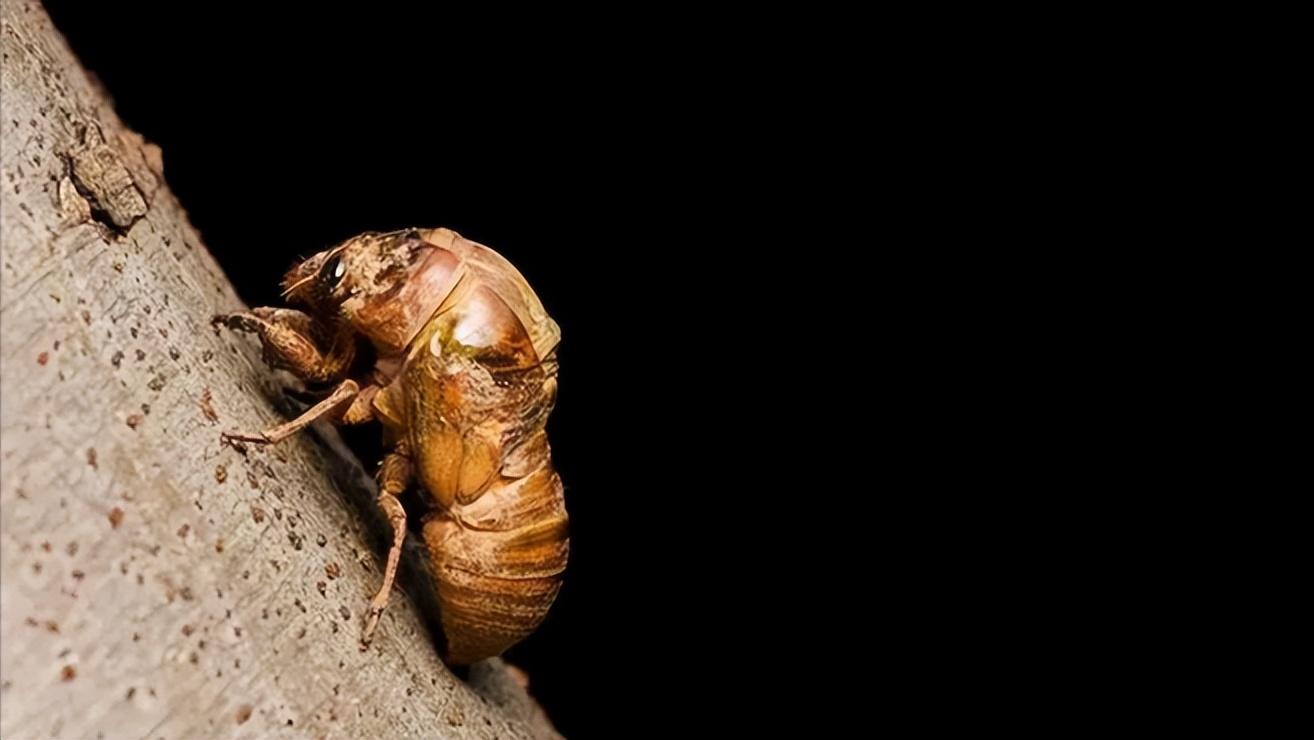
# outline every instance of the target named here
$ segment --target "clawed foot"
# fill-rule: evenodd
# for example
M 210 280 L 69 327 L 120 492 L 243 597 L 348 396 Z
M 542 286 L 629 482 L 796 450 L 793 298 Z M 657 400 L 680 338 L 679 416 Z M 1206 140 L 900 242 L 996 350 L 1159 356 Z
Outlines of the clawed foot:
M 263 432 L 259 433 L 251 434 L 235 431 L 226 431 L 221 433 L 221 438 L 228 441 L 235 441 L 250 442 L 260 444 L 272 444 L 274 441 L 268 438 Z
M 237 312 L 229 314 L 219 314 L 212 317 L 211 324 L 217 332 L 220 326 L 226 326 L 232 329 L 242 331 L 257 331 L 256 322 L 260 319 L 249 313 Z M 251 434 L 237 431 L 226 431 L 221 433 L 221 439 L 231 442 L 235 441 L 250 442 L 260 444 L 272 444 L 271 440 L 262 433 Z
M 372 604 L 368 612 L 360 642 L 359 647 L 362 652 L 367 650 L 372 640 L 373 633 L 377 627 L 384 609 L 382 606 L 376 606 Z
M 235 312 L 227 314 L 218 314 L 213 316 L 210 323 L 216 331 L 222 326 L 239 331 L 258 332 L 260 323 L 264 320 L 255 312 Z

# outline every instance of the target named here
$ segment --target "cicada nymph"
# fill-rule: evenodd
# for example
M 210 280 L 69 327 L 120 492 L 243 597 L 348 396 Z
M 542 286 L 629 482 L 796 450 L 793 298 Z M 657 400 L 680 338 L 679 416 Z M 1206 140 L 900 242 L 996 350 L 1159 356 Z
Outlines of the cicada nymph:
M 216 317 L 216 322 L 259 335 L 267 361 L 310 381 L 335 384 L 330 393 L 296 419 L 256 434 L 229 433 L 230 438 L 277 444 L 321 417 L 343 425 L 380 421 L 387 451 L 380 466 L 378 503 L 394 530 L 383 582 L 368 611 L 361 640 L 367 647 L 387 602 L 407 529 L 407 514 L 398 496 L 414 483 L 423 494 L 422 535 L 436 586 L 448 663 L 460 666 L 493 656 L 526 637 L 540 624 L 559 591 L 569 549 L 562 484 L 552 465 L 544 426 L 556 400 L 558 328 L 521 274 L 498 253 L 444 228 L 360 235 L 296 264 L 284 278 L 285 298 L 306 310 L 263 308 Z M 362 340 L 372 346 L 375 362 L 362 372 L 357 361 Z

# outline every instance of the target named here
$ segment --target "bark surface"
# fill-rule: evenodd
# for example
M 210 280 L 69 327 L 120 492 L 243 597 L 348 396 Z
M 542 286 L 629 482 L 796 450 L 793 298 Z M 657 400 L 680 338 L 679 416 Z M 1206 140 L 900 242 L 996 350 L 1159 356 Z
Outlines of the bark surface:
M 38 2 L 3 1 L 0 17 L 0 445 L 0 732 L 4 738 L 363 737 L 543 737 L 555 734 L 541 712 L 500 660 L 486 661 L 463 682 L 442 666 L 414 602 L 397 590 L 368 653 L 357 649 L 362 615 L 381 578 L 383 527 L 372 507 L 373 485 L 331 430 L 319 429 L 273 448 L 223 445 L 221 429 L 258 430 L 295 412 L 250 337 L 211 331 L 208 318 L 243 306 L 164 182 L 161 151 L 121 125 L 104 93 L 88 78 Z

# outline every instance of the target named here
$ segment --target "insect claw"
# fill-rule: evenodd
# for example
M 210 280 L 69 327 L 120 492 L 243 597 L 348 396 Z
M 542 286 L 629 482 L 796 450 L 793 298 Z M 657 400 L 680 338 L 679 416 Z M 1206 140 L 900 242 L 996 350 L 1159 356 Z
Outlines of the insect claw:
M 381 608 L 372 606 L 369 610 L 367 614 L 359 645 L 362 652 L 366 651 L 372 641 L 372 637 L 378 625 L 381 616 L 384 610 Z
M 250 442 L 260 444 L 272 444 L 272 441 L 262 433 L 253 435 L 235 431 L 221 432 L 221 438 L 228 442 L 237 441 Z
M 217 333 L 220 327 L 226 327 L 235 331 L 258 333 L 261 326 L 268 320 L 257 310 L 246 312 L 239 311 L 231 313 L 214 315 L 211 320 L 211 325 Z

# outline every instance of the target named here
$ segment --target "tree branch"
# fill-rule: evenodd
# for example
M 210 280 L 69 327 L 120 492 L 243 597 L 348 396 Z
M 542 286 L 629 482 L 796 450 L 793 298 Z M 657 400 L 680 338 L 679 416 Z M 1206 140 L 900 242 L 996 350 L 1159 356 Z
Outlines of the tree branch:
M 160 150 L 124 128 L 37 2 L 5 1 L 0 17 L 3 58 L 0 115 L 0 399 L 0 737 L 547 737 L 556 733 L 499 660 L 480 664 L 463 683 L 442 665 L 412 600 L 397 592 L 369 652 L 357 649 L 362 617 L 381 573 L 371 482 L 329 429 L 272 447 L 221 445 L 221 429 L 260 429 L 288 414 L 281 390 L 250 338 L 210 330 L 209 316 L 243 307 L 164 182 Z

